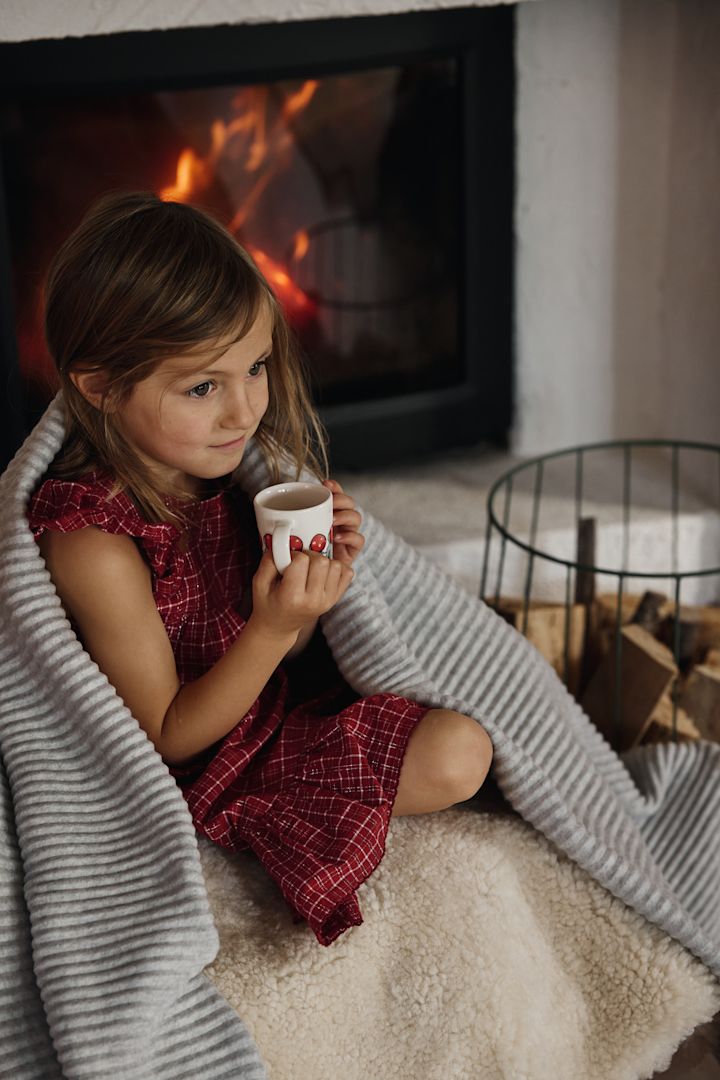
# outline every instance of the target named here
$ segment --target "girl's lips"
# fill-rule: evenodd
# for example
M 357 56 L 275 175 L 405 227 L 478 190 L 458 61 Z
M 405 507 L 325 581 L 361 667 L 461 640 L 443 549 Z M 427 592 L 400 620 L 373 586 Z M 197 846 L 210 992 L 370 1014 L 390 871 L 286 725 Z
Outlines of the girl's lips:
M 226 443 L 217 445 L 212 445 L 211 448 L 221 450 L 225 450 L 229 451 L 237 448 L 241 446 L 245 440 L 245 436 L 241 436 L 241 437 Z

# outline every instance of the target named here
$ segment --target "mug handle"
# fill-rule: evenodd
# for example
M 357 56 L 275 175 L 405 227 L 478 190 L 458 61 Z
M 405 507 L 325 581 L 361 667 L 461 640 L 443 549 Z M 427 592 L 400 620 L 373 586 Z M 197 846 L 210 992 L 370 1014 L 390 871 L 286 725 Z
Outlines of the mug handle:
M 293 521 L 290 522 L 278 523 L 275 527 L 272 534 L 272 556 L 277 570 L 281 575 L 287 569 L 291 562 L 290 549 L 290 538 Z

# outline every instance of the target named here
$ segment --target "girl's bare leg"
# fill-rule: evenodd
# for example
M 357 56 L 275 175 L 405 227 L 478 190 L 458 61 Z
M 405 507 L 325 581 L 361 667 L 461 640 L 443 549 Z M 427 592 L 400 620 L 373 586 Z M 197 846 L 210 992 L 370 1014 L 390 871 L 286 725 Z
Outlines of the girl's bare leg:
M 471 718 L 459 713 L 442 709 L 431 709 L 416 726 L 409 740 L 402 767 L 392 816 L 419 814 L 443 809 L 470 798 L 479 790 L 488 772 L 492 758 L 492 744 L 483 727 Z

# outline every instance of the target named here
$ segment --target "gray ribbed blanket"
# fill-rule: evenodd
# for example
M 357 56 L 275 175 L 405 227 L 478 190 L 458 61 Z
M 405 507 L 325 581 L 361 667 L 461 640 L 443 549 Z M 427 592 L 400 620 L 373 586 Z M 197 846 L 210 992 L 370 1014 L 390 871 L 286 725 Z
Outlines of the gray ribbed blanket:
M 241 1022 L 201 973 L 218 949 L 189 814 L 178 788 L 142 730 L 77 641 L 62 609 L 24 517 L 27 499 L 61 444 L 64 428 L 61 398 L 57 398 L 0 480 L 3 514 L 0 530 L 0 801 L 3 828 L 0 840 L 0 1076 L 27 1078 L 254 1078 L 264 1075 L 256 1050 Z M 705 743 L 647 748 L 619 759 L 603 741 L 543 659 L 517 632 L 372 517 L 364 513 L 365 548 L 356 563 L 356 578 L 342 601 L 323 620 L 323 629 L 344 677 L 362 694 L 389 691 L 473 715 L 487 727 L 495 745 L 495 779 L 515 808 L 610 891 L 676 938 L 720 976 L 720 783 L 720 747 Z M 266 483 L 266 472 L 257 448 L 250 446 L 238 478 L 250 494 Z
M 64 423 L 61 401 L 57 398 L 0 480 L 0 875 L 0 1077 L 16 1080 L 111 1078 L 115 1080 L 221 1080 L 260 1080 L 266 1075 L 255 1046 L 236 1013 L 201 972 L 217 953 L 218 939 L 207 898 L 192 820 L 180 791 L 154 747 L 72 632 L 28 526 L 24 511 L 30 494 L 62 443 Z

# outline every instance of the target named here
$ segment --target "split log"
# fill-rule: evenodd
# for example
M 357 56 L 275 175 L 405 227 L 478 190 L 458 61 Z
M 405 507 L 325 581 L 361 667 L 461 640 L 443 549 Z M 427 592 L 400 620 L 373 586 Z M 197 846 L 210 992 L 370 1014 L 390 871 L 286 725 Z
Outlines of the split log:
M 681 669 L 685 670 L 691 666 L 702 662 L 708 649 L 720 647 L 720 608 L 709 606 L 698 606 L 682 605 L 680 609 L 679 660 Z M 658 636 L 673 652 L 675 647 L 675 615 L 674 606 L 661 622 Z
M 530 601 L 525 635 L 551 665 L 573 694 L 577 693 L 581 667 L 586 613 L 584 604 L 571 605 L 568 630 L 567 675 L 565 680 L 565 657 L 566 605 L 539 601 Z M 502 617 L 518 630 L 522 632 L 524 603 L 522 599 L 501 597 L 497 603 L 490 604 Z
M 669 690 L 678 673 L 670 650 L 640 626 L 629 624 L 621 629 L 621 686 L 617 687 L 615 647 L 610 649 L 591 679 L 581 699 L 582 706 L 600 731 L 617 750 L 625 750 L 638 743 L 651 723 L 662 698 Z M 616 732 L 616 694 L 619 689 L 620 730 Z
M 682 696 L 681 702 L 683 707 L 695 723 L 702 737 L 720 742 L 720 669 L 704 664 L 694 666 L 689 675 Z
M 672 612 L 674 605 L 666 595 L 646 590 L 645 594 L 624 593 L 622 597 L 621 616 L 621 627 L 632 623 L 640 625 L 656 637 L 664 619 Z M 598 647 L 604 657 L 613 640 L 617 625 L 617 593 L 601 593 L 595 600 L 595 624 L 598 637 Z
M 647 590 L 643 595 L 637 606 L 630 620 L 631 623 L 641 626 L 655 637 L 668 610 L 669 599 L 666 595 Z
M 593 629 L 592 640 L 588 645 L 589 652 L 595 659 L 593 671 L 597 668 L 610 649 L 614 641 L 617 625 L 617 593 L 603 593 L 597 595 L 593 609 L 593 616 L 592 623 Z M 639 594 L 623 594 L 621 613 L 621 627 L 629 624 L 642 599 Z
M 577 569 L 575 577 L 575 603 L 584 606 L 584 625 L 580 664 L 577 677 L 573 679 L 573 693 L 579 693 L 587 684 L 600 659 L 596 649 L 596 634 L 594 624 L 594 603 L 596 590 L 594 570 L 589 569 Z M 577 524 L 576 549 L 576 562 L 580 565 L 590 567 L 595 566 L 597 522 L 595 518 L 581 518 Z
M 713 647 L 708 649 L 703 660 L 704 664 L 712 668 L 716 668 L 720 669 L 720 647 Z
M 582 518 L 578 521 L 576 552 L 576 563 L 586 566 L 593 566 L 595 562 L 596 540 L 596 518 Z M 575 602 L 587 605 L 591 605 L 595 597 L 595 576 L 593 570 L 578 570 L 575 579 Z
M 599 619 L 604 626 L 610 627 L 614 630 L 616 625 L 617 603 L 617 592 L 597 594 L 596 605 Z M 623 625 L 630 623 L 643 598 L 642 594 L 623 592 L 622 599 L 621 621 Z
M 673 705 L 670 693 L 666 693 L 660 700 L 640 741 L 643 745 L 651 743 L 668 742 L 674 741 L 676 736 L 678 741 L 696 741 L 702 736 L 698 728 L 682 707 L 678 705 L 675 718 L 675 724 L 673 724 Z

